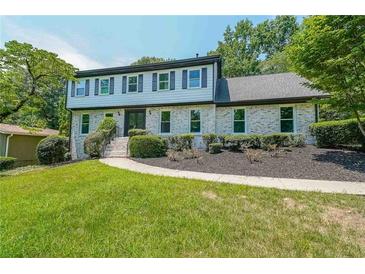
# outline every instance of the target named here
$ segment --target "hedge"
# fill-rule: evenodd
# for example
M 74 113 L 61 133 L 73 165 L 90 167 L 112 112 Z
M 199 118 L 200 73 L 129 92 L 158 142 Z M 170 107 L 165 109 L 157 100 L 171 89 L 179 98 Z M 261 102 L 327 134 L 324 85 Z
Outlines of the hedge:
M 365 148 L 365 137 L 361 133 L 360 129 L 358 128 L 358 124 L 356 119 L 349 119 L 345 120 L 331 121 L 326 121 L 314 123 L 310 125 L 310 131 L 312 135 L 316 137 L 317 147 L 337 147 L 349 145 L 361 145 Z M 362 123 L 365 128 L 365 119 L 362 119 Z
M 176 151 L 181 151 L 191 149 L 193 144 L 194 136 L 193 134 L 182 134 L 178 135 L 170 136 L 167 138 L 167 144 L 169 149 L 172 149 Z
M 139 136 L 134 136 L 130 138 L 129 143 L 129 148 L 130 156 L 133 157 L 140 158 L 144 158 L 161 157 L 165 155 L 167 149 L 165 141 L 160 137 L 159 136 L 151 135 L 137 135 Z
M 9 169 L 13 168 L 14 164 L 15 164 L 16 158 L 10 157 L 0 157 L 0 171 Z
M 209 151 L 209 146 L 210 144 L 219 142 L 218 136 L 216 134 L 212 133 L 207 133 L 209 134 L 203 134 L 202 137 L 204 143 L 206 148 L 206 151 Z
M 66 160 L 67 155 L 65 155 L 68 151 L 68 138 L 62 136 L 58 136 L 56 135 L 54 136 L 49 136 L 41 140 L 38 144 L 36 149 L 36 153 L 38 160 L 41 164 L 52 164 L 62 162 Z
M 216 154 L 221 152 L 223 146 L 222 143 L 210 143 L 209 146 L 209 153 L 212 154 Z
M 139 135 L 147 135 L 148 133 L 148 131 L 144 129 L 130 129 L 128 132 L 128 136 L 131 137 Z

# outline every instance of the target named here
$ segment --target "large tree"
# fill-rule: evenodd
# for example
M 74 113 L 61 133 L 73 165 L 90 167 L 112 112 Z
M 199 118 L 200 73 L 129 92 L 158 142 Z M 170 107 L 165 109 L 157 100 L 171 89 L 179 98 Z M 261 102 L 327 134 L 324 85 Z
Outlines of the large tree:
M 169 61 L 170 61 L 175 59 L 165 58 L 156 57 L 152 56 L 153 57 L 146 56 L 144 56 L 142 57 L 136 61 L 131 63 L 131 65 L 141 65 L 146 64 L 157 63 Z
M 361 115 L 365 110 L 365 16 L 312 16 L 305 19 L 301 30 L 293 37 L 291 45 L 287 48 L 287 52 L 294 69 L 297 73 L 308 79 L 313 83 L 312 87 L 324 90 L 330 94 L 331 98 L 324 101 L 340 111 L 346 112 L 351 111 L 356 118 L 360 130 L 365 137 L 365 129 L 360 121 Z
M 33 119 L 35 114 L 39 112 L 45 117 L 50 116 L 50 109 L 54 111 L 54 106 L 46 104 L 43 109 L 35 109 L 40 103 L 40 101 L 47 102 L 59 101 L 54 99 L 55 93 L 63 89 L 65 80 L 75 80 L 74 75 L 76 69 L 71 65 L 59 58 L 56 54 L 40 49 L 36 48 L 29 44 L 15 41 L 10 41 L 5 43 L 4 49 L 0 49 L 0 122 L 1 122 L 22 110 L 28 113 L 33 113 Z

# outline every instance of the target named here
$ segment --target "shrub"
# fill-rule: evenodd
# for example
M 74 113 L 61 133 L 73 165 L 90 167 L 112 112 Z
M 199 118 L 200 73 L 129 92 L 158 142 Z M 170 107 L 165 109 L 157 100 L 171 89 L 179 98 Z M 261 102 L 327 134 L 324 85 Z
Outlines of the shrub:
M 361 133 L 358 127 L 356 119 L 346 119 L 348 120 L 330 121 L 326 121 L 322 122 L 314 123 L 310 125 L 310 131 L 312 135 L 316 137 L 317 147 L 337 147 L 345 145 L 356 145 L 360 144 L 365 148 L 365 137 Z M 362 123 L 365 127 L 365 119 L 362 119 Z
M 65 161 L 65 155 L 67 151 L 68 153 L 68 140 L 66 137 L 60 136 L 48 136 L 40 141 L 38 145 L 36 150 L 38 161 L 42 164 L 52 164 L 61 162 Z
M 246 157 L 250 162 L 252 165 L 255 162 L 262 162 L 262 152 L 261 150 L 257 150 L 249 148 L 245 150 L 245 153 Z
M 96 131 L 99 131 L 104 132 L 104 131 L 108 132 L 112 130 L 116 127 L 116 120 L 114 118 L 110 117 L 105 117 L 101 122 L 98 127 Z
M 182 151 L 188 149 L 192 149 L 193 142 L 194 138 L 194 135 L 192 134 L 181 134 L 179 135 L 169 136 L 167 139 L 167 143 L 169 148 L 178 151 Z
M 166 153 L 166 147 L 165 143 L 162 139 L 161 137 L 152 135 L 142 135 L 138 136 L 134 136 L 130 139 L 129 143 L 129 147 L 130 155 L 133 157 L 142 158 L 161 157 L 165 155 Z
M 214 154 L 220 153 L 222 149 L 223 145 L 220 143 L 213 143 L 209 144 L 209 153 Z
M 267 150 L 269 145 L 277 145 L 278 147 L 282 147 L 289 146 L 290 142 L 288 141 L 290 140 L 289 138 L 290 134 L 284 133 L 273 133 L 275 134 L 262 135 L 261 138 L 261 148 Z
M 289 137 L 289 146 L 296 147 L 301 147 L 305 146 L 305 136 L 302 134 L 290 134 Z
M 188 150 L 183 150 L 181 153 L 183 157 L 183 159 L 195 159 L 201 157 L 201 156 L 198 150 L 194 149 L 186 149 Z
M 3 170 L 5 170 L 13 168 L 14 164 L 15 164 L 16 158 L 10 157 L 0 157 L 0 171 Z
M 216 134 L 212 133 L 207 133 L 209 134 L 203 134 L 202 137 L 204 144 L 206 148 L 206 151 L 209 151 L 209 145 L 212 143 L 216 143 L 218 142 L 218 138 Z
M 173 161 L 179 161 L 183 160 L 183 155 L 182 157 L 181 152 L 170 149 L 166 151 L 166 153 L 168 160 Z
M 131 137 L 141 135 L 147 135 L 148 133 L 148 131 L 143 129 L 130 129 L 128 132 L 128 136 Z
M 225 146 L 227 146 L 229 150 L 235 151 L 239 151 L 241 147 L 254 148 L 260 148 L 261 144 L 261 135 L 253 134 L 248 135 L 244 134 L 239 134 L 241 135 L 231 135 L 225 136 Z
M 105 133 L 101 131 L 96 131 L 87 135 L 87 136 L 84 142 L 84 149 L 85 153 L 89 155 L 92 158 L 97 158 L 101 157 L 103 144 L 105 136 Z

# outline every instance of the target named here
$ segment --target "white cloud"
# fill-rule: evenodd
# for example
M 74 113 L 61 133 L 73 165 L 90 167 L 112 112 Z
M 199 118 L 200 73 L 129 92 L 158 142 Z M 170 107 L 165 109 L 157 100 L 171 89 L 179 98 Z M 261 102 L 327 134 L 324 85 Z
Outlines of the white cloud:
M 37 29 L 24 28 L 13 23 L 8 20 L 3 20 L 3 31 L 12 39 L 17 40 L 21 42 L 26 42 L 31 44 L 36 47 L 44 49 L 58 54 L 60 58 L 80 69 L 89 69 L 100 68 L 105 67 L 105 65 L 89 57 L 84 54 L 78 49 L 73 45 L 60 37 L 50 33 Z

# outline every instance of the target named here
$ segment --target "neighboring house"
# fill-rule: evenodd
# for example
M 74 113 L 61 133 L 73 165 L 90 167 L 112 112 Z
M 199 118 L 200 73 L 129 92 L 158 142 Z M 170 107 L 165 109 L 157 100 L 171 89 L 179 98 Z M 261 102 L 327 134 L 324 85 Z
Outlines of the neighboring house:
M 50 135 L 57 135 L 59 132 L 56 130 L 50 129 L 28 130 L 15 125 L 5 124 L 0 123 L 0 156 L 11 157 L 16 157 L 18 162 L 29 163 L 37 161 L 36 154 L 36 148 L 39 142 L 44 138 Z
M 85 158 L 83 147 L 84 139 L 88 133 L 94 131 L 104 116 L 113 116 L 117 122 L 119 136 L 127 136 L 129 128 L 145 128 L 154 134 L 167 135 L 186 133 L 196 134 L 195 143 L 198 147 L 201 143 L 201 135 L 205 133 L 230 134 L 287 132 L 302 133 L 306 136 L 307 143 L 314 142 L 308 131 L 309 124 L 315 122 L 318 116 L 318 108 L 309 101 L 313 98 L 319 98 L 325 95 L 304 85 L 308 81 L 292 73 L 285 73 L 232 78 L 224 79 L 221 75 L 221 60 L 219 56 L 207 56 L 161 63 L 80 71 L 76 75 L 78 82 L 69 82 L 67 86 L 67 108 L 72 111 L 72 126 L 70 139 L 72 158 Z

